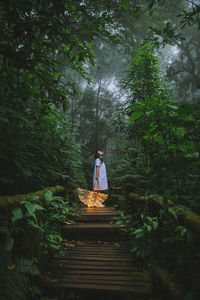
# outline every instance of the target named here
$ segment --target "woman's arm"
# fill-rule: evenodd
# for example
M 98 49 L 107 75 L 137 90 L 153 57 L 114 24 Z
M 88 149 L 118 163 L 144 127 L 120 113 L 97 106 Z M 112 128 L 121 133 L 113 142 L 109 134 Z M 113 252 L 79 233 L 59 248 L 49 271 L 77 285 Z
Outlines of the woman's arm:
M 96 180 L 98 180 L 99 176 L 99 166 L 96 166 Z

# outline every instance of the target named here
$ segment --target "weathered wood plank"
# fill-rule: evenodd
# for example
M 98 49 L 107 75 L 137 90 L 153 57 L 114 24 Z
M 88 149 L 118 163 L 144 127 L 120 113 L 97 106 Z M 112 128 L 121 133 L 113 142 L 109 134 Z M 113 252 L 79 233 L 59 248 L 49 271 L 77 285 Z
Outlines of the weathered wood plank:
M 113 211 L 117 212 L 117 210 L 113 207 L 109 206 L 101 207 L 87 207 L 83 206 L 85 207 L 81 207 L 77 210 L 80 211 L 90 211 L 88 212 L 93 211 Z
M 106 249 L 125 249 L 130 251 L 128 246 L 125 244 L 120 243 L 119 245 L 119 243 L 111 244 L 112 243 L 105 244 L 105 242 L 101 241 L 96 241 L 94 245 L 94 243 L 92 240 L 91 243 L 89 241 L 85 242 L 78 241 L 76 245 L 75 243 L 75 247 L 71 247 L 73 248 L 77 247 L 81 248 L 82 247 L 97 248 L 99 249 L 100 247 Z M 66 242 L 72 243 L 74 242 L 68 241 Z
M 65 224 L 64 228 L 70 228 L 75 229 L 73 228 L 80 229 L 105 229 L 103 230 L 110 229 L 123 228 L 126 226 L 123 224 L 119 224 L 103 223 L 91 223 L 93 224 L 89 223 L 74 223 L 70 224 Z
M 131 292 L 135 295 L 133 296 L 145 296 L 149 297 L 149 296 L 151 293 L 151 288 L 149 287 L 129 287 L 125 286 L 109 285 L 91 284 L 93 283 L 88 284 L 84 283 L 64 283 L 60 282 L 62 283 L 49 283 L 48 285 L 49 287 L 60 288 L 73 288 L 78 289 L 95 290 L 112 291 Z
M 114 270 L 90 270 L 90 271 L 82 269 L 81 270 L 77 269 L 66 269 L 65 273 L 66 275 L 75 274 L 97 275 L 101 275 L 106 276 L 106 275 L 119 276 L 121 275 L 126 276 L 131 276 L 134 278 L 140 278 L 144 276 L 143 272 L 139 271 L 128 270 L 124 269 Z M 59 272 L 59 269 L 55 269 L 57 268 L 53 269 L 53 274 Z M 63 272 L 63 270 L 60 271 Z
M 68 258 L 74 257 L 75 259 L 81 257 L 79 258 L 85 259 L 86 255 L 89 257 L 94 257 L 102 259 L 104 258 L 108 258 L 108 260 L 113 258 L 113 260 L 115 260 L 120 261 L 121 257 L 125 262 L 125 260 L 132 261 L 136 262 L 137 260 L 136 259 L 131 257 L 131 255 L 125 255 L 127 254 L 122 255 L 119 253 L 120 254 L 112 253 L 101 253 L 87 252 L 86 254 L 82 254 L 82 252 L 78 253 L 80 252 L 75 253 L 73 252 L 68 252 L 66 255 L 67 259 Z
M 92 281 L 98 281 L 102 283 L 104 281 L 108 282 L 107 283 L 107 284 L 111 284 L 111 281 L 115 281 L 116 283 L 117 284 L 122 283 L 122 285 L 126 283 L 127 282 L 132 285 L 133 284 L 138 285 L 136 284 L 142 285 L 142 284 L 146 285 L 150 285 L 151 284 L 147 281 L 144 281 L 143 274 L 139 277 L 138 276 L 124 275 L 119 274 L 115 275 L 111 274 L 109 275 L 101 274 L 103 275 L 96 274 L 92 274 L 88 275 L 88 273 L 86 274 L 71 274 L 65 273 L 65 275 L 60 278 L 59 279 L 59 275 L 63 275 L 63 273 L 59 272 L 61 273 L 55 273 L 55 274 L 54 278 L 58 278 L 58 280 L 68 282 L 69 279 L 85 280 Z
M 66 258 L 69 258 L 71 260 L 84 260 L 91 261 L 114 262 L 120 263 L 123 262 L 133 262 L 133 259 L 130 257 L 124 257 L 116 256 L 118 257 L 110 256 L 112 257 L 102 256 L 91 256 L 93 255 L 88 256 L 87 254 L 77 255 L 73 255 L 73 254 Z
M 133 254 L 129 251 L 131 250 L 125 249 L 127 248 L 121 249 L 120 248 L 114 249 L 110 248 L 106 249 L 102 247 L 80 247 L 74 246 L 76 247 L 66 247 L 66 252 L 68 252 L 73 253 L 71 252 L 78 253 L 88 253 L 86 252 L 95 253 L 100 253 L 104 254 L 104 253 L 120 255 L 133 256 Z
M 105 265 L 105 261 L 99 260 L 89 260 L 91 259 L 84 260 L 80 258 L 81 259 L 73 259 L 69 258 L 68 260 L 64 259 L 66 260 L 59 259 L 59 265 L 60 263 L 64 263 L 68 266 L 75 265 L 73 264 L 84 265 L 90 265 L 103 266 Z M 117 262 L 119 261 L 106 261 L 106 266 L 121 266 L 121 268 L 124 267 L 130 267 L 134 265 L 132 262 L 123 261 Z
M 135 267 L 128 265 L 125 267 L 120 265 L 107 265 L 85 264 L 62 264 L 58 263 L 60 264 L 56 267 L 62 268 L 66 270 L 71 269 L 78 269 L 83 270 L 81 269 L 96 270 L 123 270 L 121 269 L 128 271 L 141 271 L 141 268 L 139 267 Z M 49 270 L 51 270 L 50 267 Z M 54 269 L 55 271 L 55 266 Z
M 74 278 L 74 279 L 70 277 L 62 277 L 60 278 L 56 278 L 59 282 L 68 283 L 87 284 L 103 285 L 107 286 L 114 285 L 112 286 L 129 287 L 139 287 L 150 288 L 151 286 L 150 284 L 146 283 L 143 281 L 132 281 L 134 280 L 128 281 L 120 281 L 120 284 L 118 280 L 114 280 L 110 279 L 108 280 L 100 279 L 102 280 L 94 279 L 89 279 L 89 280 L 85 278 Z

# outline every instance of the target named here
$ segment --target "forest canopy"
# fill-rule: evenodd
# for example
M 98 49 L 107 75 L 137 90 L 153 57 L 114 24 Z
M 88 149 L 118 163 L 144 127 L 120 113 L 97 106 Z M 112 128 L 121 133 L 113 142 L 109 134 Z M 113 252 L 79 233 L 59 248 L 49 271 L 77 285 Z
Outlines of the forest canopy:
M 110 164 L 112 159 L 123 160 L 125 156 L 130 161 L 134 176 L 148 176 L 152 173 L 148 186 L 152 186 L 151 191 L 165 190 L 170 176 L 174 194 L 196 193 L 195 182 L 198 183 L 199 151 L 198 134 L 199 130 L 199 2 L 186 1 L 145 1 L 89 1 L 1 1 L 1 25 L 2 31 L 0 44 L 1 90 L 1 176 L 2 194 L 29 192 L 41 187 L 67 181 L 69 185 L 91 187 L 92 155 L 98 147 L 105 150 Z M 136 174 L 137 165 L 141 159 L 139 168 L 146 174 Z M 164 169 L 169 163 L 172 168 L 169 175 Z M 139 50 L 147 42 L 149 50 Z M 117 143 L 121 138 L 125 138 L 123 146 Z M 114 176 L 110 174 L 110 178 L 123 175 L 119 173 Z M 140 187 L 141 180 L 135 185 Z

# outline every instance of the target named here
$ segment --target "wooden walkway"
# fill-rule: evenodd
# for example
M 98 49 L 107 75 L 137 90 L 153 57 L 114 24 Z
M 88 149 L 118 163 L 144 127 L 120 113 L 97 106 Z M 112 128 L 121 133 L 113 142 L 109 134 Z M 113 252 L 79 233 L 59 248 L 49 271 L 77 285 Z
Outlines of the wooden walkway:
M 86 291 L 93 292 L 109 293 L 109 298 L 102 297 L 102 299 L 111 299 L 112 294 L 119 299 L 151 299 L 151 282 L 145 278 L 144 273 L 136 259 L 131 254 L 127 243 L 123 234 L 120 240 L 121 229 L 125 225 L 116 225 L 111 218 L 117 215 L 117 211 L 111 207 L 103 208 L 82 208 L 79 212 L 79 216 L 74 216 L 75 223 L 64 225 L 64 232 L 67 237 L 73 235 L 73 240 L 69 241 L 69 239 L 64 242 L 67 250 L 66 255 L 55 258 L 53 263 L 49 266 L 48 273 L 50 279 L 46 284 L 48 290 L 57 291 L 61 290 L 64 291 L 74 290 L 82 293 Z M 64 297 L 61 299 L 68 299 Z M 77 240 L 74 239 L 78 236 Z

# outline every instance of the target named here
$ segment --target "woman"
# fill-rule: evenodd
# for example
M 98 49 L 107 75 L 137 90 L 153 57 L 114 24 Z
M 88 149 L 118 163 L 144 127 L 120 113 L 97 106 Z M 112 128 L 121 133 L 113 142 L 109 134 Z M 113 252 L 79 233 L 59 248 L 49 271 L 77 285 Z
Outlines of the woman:
M 103 161 L 103 152 L 101 151 L 97 151 L 95 154 L 95 162 L 93 180 L 93 190 L 97 192 L 108 190 L 108 184 L 107 180 L 106 167 L 104 162 Z

